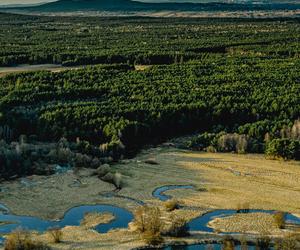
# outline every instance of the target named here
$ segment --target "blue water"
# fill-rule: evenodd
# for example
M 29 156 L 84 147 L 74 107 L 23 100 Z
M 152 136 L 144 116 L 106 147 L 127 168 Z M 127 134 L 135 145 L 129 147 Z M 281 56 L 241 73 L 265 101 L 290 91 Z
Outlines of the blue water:
M 0 214 L 0 221 L 11 223 L 1 226 L 0 227 L 0 234 L 7 234 L 19 228 L 41 232 L 45 232 L 50 228 L 57 227 L 62 228 L 66 226 L 78 226 L 86 213 L 91 212 L 110 212 L 115 216 L 115 220 L 109 223 L 105 224 L 101 224 L 95 227 L 95 230 L 101 233 L 105 233 L 112 229 L 121 228 L 127 228 L 129 222 L 133 221 L 133 215 L 128 211 L 122 208 L 117 207 L 108 205 L 104 205 L 84 206 L 75 207 L 66 212 L 63 219 L 58 221 L 44 220 L 36 217 L 24 216 L 11 215 L 8 210 L 4 205 L 0 204 L 0 208 L 6 213 Z M 162 194 L 164 191 L 178 189 L 191 189 L 195 187 L 189 185 L 183 186 L 179 186 L 173 185 L 171 186 L 165 186 L 157 189 L 153 192 L 153 196 L 162 200 L 167 200 L 172 197 L 167 195 Z M 3 238 L 0 237 L 0 245 L 3 241 Z M 140 204 L 143 205 L 144 204 L 141 200 Z
M 170 246 L 162 249 L 165 250 L 205 250 L 209 249 L 218 250 L 222 250 L 222 245 L 220 244 L 194 244 L 196 245 L 180 246 Z M 249 244 L 247 250 L 255 250 L 255 246 L 249 246 Z M 235 246 L 235 250 L 240 250 L 241 248 L 241 246 Z
M 300 225 L 300 217 L 298 217 L 294 215 L 287 213 L 285 215 L 286 223 L 297 224 L 295 225 Z
M 190 221 L 188 224 L 191 231 L 198 231 L 211 232 L 215 231 L 213 229 L 208 227 L 207 224 L 212 220 L 216 218 L 220 218 L 229 216 L 235 214 L 237 214 L 237 210 L 216 210 L 211 212 L 210 212 L 196 218 Z M 285 216 L 286 222 L 295 224 L 300 225 L 300 218 L 295 216 L 291 214 L 286 213 Z M 248 213 L 265 213 L 272 214 L 276 212 L 272 210 L 271 210 L 250 209 Z M 232 232 L 230 233 L 234 233 L 236 232 Z
M 216 218 L 226 217 L 237 213 L 237 210 L 229 210 L 223 209 L 225 210 L 217 210 L 207 213 L 192 220 L 188 224 L 191 231 L 195 231 L 214 232 L 213 228 L 208 228 L 207 223 Z M 160 199 L 161 201 L 165 201 L 171 199 L 172 197 L 168 195 L 166 195 L 163 193 L 170 190 L 183 189 L 195 189 L 195 187 L 191 185 L 167 185 L 156 189 L 153 192 L 153 196 L 156 198 Z M 295 224 L 300 225 L 300 218 L 286 212 L 285 216 L 286 222 Z M 252 209 L 248 211 L 250 212 L 248 213 L 256 213 L 258 212 L 272 214 L 276 212 L 272 210 L 270 210 Z M 183 248 L 186 249 L 191 249 L 189 248 Z M 235 232 L 230 232 L 233 233 Z
M 7 214 L 9 213 L 9 209 L 5 206 L 6 205 L 0 204 L 0 212 Z
M 95 227 L 95 230 L 101 233 L 105 233 L 112 229 L 121 228 L 127 228 L 129 222 L 133 221 L 133 215 L 127 210 L 119 207 L 108 205 L 88 205 L 75 207 L 67 211 L 62 219 L 57 221 L 45 220 L 34 217 L 11 215 L 8 208 L 1 204 L 0 205 L 0 222 L 12 223 L 0 226 L 0 234 L 7 234 L 19 228 L 41 232 L 45 232 L 50 228 L 57 227 L 62 228 L 66 226 L 78 226 L 86 213 L 95 212 L 103 213 L 108 212 L 113 214 L 115 218 L 112 222 L 105 224 L 101 224 Z M 207 213 L 192 220 L 188 224 L 191 231 L 196 231 L 213 232 L 213 229 L 207 226 L 208 222 L 216 218 L 226 217 L 237 213 L 237 210 L 227 210 L 217 210 Z M 153 196 L 163 201 L 173 198 L 171 196 L 163 194 L 165 191 L 179 189 L 194 189 L 194 187 L 190 185 L 172 185 L 160 187 L 154 190 Z M 197 244 L 199 245 L 181 246 L 172 246 L 163 249 L 167 250 L 196 250 L 206 249 L 209 244 Z M 286 215 L 286 222 L 300 225 L 300 218 L 288 213 Z M 261 212 L 271 214 L 275 211 L 270 210 L 250 209 L 249 213 Z M 221 249 L 221 244 L 212 244 L 215 250 Z M 0 236 L 0 245 L 5 240 Z M 256 249 L 249 245 L 248 250 Z M 236 250 L 241 249 L 237 245 Z
M 57 227 L 62 228 L 66 226 L 78 226 L 86 213 L 93 212 L 98 212 L 102 213 L 107 212 L 111 213 L 116 217 L 113 221 L 107 224 L 100 224 L 95 228 L 98 232 L 105 233 L 112 229 L 121 228 L 128 228 L 128 223 L 132 221 L 133 217 L 132 213 L 131 213 L 125 209 L 113 206 L 107 205 L 91 205 L 89 206 L 83 206 L 75 207 L 67 211 L 63 219 L 58 221 L 53 221 L 40 219 L 35 217 L 25 216 L 20 216 L 5 214 L 0 214 L 0 221 L 5 222 L 12 223 L 6 225 L 0 226 L 0 234 L 6 234 L 11 232 L 18 228 L 29 230 L 34 230 L 40 232 L 44 232 L 50 228 Z
M 158 188 L 153 191 L 152 195 L 156 198 L 160 199 L 161 201 L 165 201 L 170 199 L 173 197 L 169 195 L 165 195 L 164 192 L 171 190 L 182 189 L 194 189 L 195 187 L 191 185 L 166 185 L 168 186 L 163 186 Z

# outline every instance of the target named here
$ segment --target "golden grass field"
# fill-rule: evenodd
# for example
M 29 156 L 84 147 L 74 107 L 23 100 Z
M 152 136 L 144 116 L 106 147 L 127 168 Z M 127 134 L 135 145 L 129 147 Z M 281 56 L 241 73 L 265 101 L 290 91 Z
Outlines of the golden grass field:
M 153 198 L 152 193 L 155 188 L 165 185 L 194 185 L 197 189 L 175 190 L 166 192 L 187 206 L 192 206 L 195 210 L 178 210 L 174 212 L 186 218 L 190 219 L 210 210 L 227 208 L 236 209 L 248 204 L 250 208 L 286 211 L 300 216 L 300 163 L 293 161 L 278 161 L 265 159 L 263 155 L 241 155 L 226 153 L 207 153 L 197 152 L 162 146 L 142 151 L 136 158 L 124 160 L 117 164 L 112 166 L 114 170 L 122 173 L 124 188 L 117 194 L 141 200 L 147 203 L 163 207 L 161 202 Z M 30 178 L 37 184 L 31 187 L 25 187 L 21 185 L 19 180 L 5 183 L 1 186 L 8 190 L 1 193 L 1 202 L 10 208 L 13 213 L 21 215 L 30 215 L 53 219 L 61 218 L 66 210 L 74 206 L 86 204 L 108 204 L 117 205 L 133 211 L 138 206 L 135 202 L 121 198 L 104 198 L 101 193 L 113 190 L 114 186 L 99 180 L 96 176 L 90 176 L 91 170 L 83 169 L 77 173 L 69 172 L 64 174 L 45 177 L 34 176 Z M 77 227 L 67 227 L 63 229 L 63 243 L 51 245 L 58 249 L 130 249 L 144 244 L 138 235 L 129 230 L 117 230 L 104 234 L 100 234 L 90 229 L 88 221 L 85 224 Z M 220 220 L 214 221 L 213 225 L 217 230 L 260 231 L 264 228 L 270 228 L 275 227 L 271 216 L 258 214 L 244 214 Z M 204 236 L 200 234 L 193 234 L 190 238 L 180 239 L 188 242 L 192 242 Z M 45 234 L 36 237 L 50 243 L 49 235 Z M 79 187 L 71 185 L 78 179 L 82 183 Z M 159 164 L 155 165 L 144 163 L 149 159 Z M 273 228 L 272 233 L 281 234 Z M 91 215 L 92 220 L 99 221 Z M 168 237 L 167 241 L 175 240 Z M 251 225 L 245 226 L 251 220 Z M 165 219 L 169 216 L 164 213 Z
M 165 148 L 159 147 L 142 153 L 134 160 L 127 164 L 117 166 L 118 170 L 122 172 L 125 176 L 126 186 L 120 193 L 140 199 L 152 201 L 151 193 L 155 188 L 163 185 L 180 184 L 184 185 L 189 184 L 194 185 L 199 188 L 204 188 L 208 191 L 180 190 L 169 191 L 170 194 L 181 200 L 187 205 L 201 207 L 207 209 L 230 208 L 235 209 L 244 204 L 249 203 L 250 208 L 280 210 L 297 214 L 300 214 L 300 163 L 292 161 L 288 162 L 284 161 L 266 160 L 263 155 L 241 155 L 226 153 L 205 153 L 188 151 L 171 148 Z M 159 165 L 151 165 L 143 163 L 148 158 L 158 161 Z
M 210 222 L 209 226 L 213 228 L 218 232 L 233 232 L 250 233 L 254 234 L 258 232 L 265 234 L 279 235 L 283 232 L 277 226 L 272 215 L 264 213 L 255 213 L 245 214 L 241 213 L 237 214 L 223 218 L 217 218 Z

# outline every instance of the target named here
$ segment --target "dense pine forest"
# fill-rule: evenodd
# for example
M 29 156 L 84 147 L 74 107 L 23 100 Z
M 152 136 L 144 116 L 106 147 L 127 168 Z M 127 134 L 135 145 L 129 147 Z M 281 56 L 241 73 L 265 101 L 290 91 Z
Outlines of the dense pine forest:
M 85 153 L 97 155 L 96 149 L 107 152 L 115 159 L 131 154 L 146 144 L 161 142 L 169 138 L 197 133 L 186 146 L 196 149 L 216 151 L 228 151 L 265 153 L 270 156 L 291 159 L 300 159 L 300 106 L 300 19 L 160 19 L 156 18 L 44 17 L 0 14 L 0 66 L 14 66 L 20 64 L 61 64 L 67 66 L 90 65 L 84 68 L 57 72 L 30 72 L 6 75 L 0 78 L 1 137 L 8 143 L 18 139 L 21 134 L 39 141 L 56 142 L 63 137 L 82 146 Z M 8 161 L 2 150 L 1 162 Z

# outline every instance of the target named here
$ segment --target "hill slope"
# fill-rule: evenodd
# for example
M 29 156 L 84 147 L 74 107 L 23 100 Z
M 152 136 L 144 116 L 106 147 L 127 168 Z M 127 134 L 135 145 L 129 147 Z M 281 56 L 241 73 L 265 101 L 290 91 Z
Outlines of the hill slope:
M 230 11 L 241 10 L 250 10 L 291 9 L 300 9 L 300 4 L 275 4 L 271 3 L 261 4 L 241 4 L 233 3 L 231 4 L 218 2 L 206 3 L 174 3 L 169 2 L 159 3 L 151 3 L 141 2 L 129 0 L 98 0 L 58 0 L 60 1 L 44 4 L 39 6 L 24 8 L 17 8 L 15 9 L 22 10 L 44 12 L 62 12 L 85 11 L 219 11 L 226 10 Z

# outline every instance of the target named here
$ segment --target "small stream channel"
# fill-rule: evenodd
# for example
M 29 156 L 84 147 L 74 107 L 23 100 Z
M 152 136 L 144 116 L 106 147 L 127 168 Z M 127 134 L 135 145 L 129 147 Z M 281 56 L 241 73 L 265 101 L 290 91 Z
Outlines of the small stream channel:
M 67 211 L 62 219 L 56 221 L 44 220 L 36 217 L 26 216 L 21 216 L 6 214 L 0 214 L 0 221 L 6 223 L 10 223 L 0 226 L 0 234 L 5 234 L 9 233 L 18 228 L 20 228 L 28 230 L 32 230 L 40 232 L 44 232 L 50 228 L 57 227 L 62 228 L 66 226 L 78 226 L 84 217 L 86 213 L 93 212 L 106 213 L 110 213 L 114 215 L 115 219 L 109 223 L 105 224 L 101 224 L 96 227 L 95 230 L 101 233 L 105 233 L 112 229 L 121 228 L 128 228 L 128 223 L 132 221 L 133 217 L 132 213 L 125 209 L 114 206 L 108 205 L 88 205 L 82 206 L 75 207 Z
M 238 210 L 231 210 L 227 209 L 229 210 L 217 210 L 210 212 L 209 212 L 190 221 L 188 225 L 191 231 L 199 231 L 210 232 L 214 232 L 215 231 L 211 228 L 206 225 L 211 221 L 216 218 L 222 218 L 230 216 L 236 214 L 238 214 Z M 300 218 L 286 212 L 285 216 L 286 222 L 289 223 L 300 225 Z M 277 211 L 272 210 L 252 209 L 246 212 L 249 213 L 262 213 L 273 214 Z M 227 234 L 231 234 L 236 232 L 229 232 L 231 233 L 225 233 Z
M 158 188 L 154 190 L 152 194 L 153 196 L 154 197 L 162 201 L 166 201 L 173 198 L 172 197 L 172 196 L 164 194 L 164 192 L 173 190 L 184 189 L 195 189 L 195 187 L 191 185 L 167 185 Z

